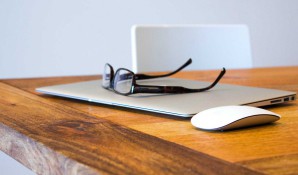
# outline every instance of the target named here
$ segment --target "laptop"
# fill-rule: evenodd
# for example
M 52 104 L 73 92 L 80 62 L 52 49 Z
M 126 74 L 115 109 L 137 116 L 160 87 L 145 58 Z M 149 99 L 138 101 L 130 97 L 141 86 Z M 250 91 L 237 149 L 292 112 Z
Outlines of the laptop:
M 190 117 L 204 110 L 215 107 L 229 105 L 246 105 L 258 107 L 275 104 L 279 104 L 292 101 L 296 99 L 296 92 L 262 88 L 224 84 L 219 83 L 213 88 L 207 91 L 195 93 L 173 94 L 135 94 L 128 96 L 120 95 L 114 92 L 101 87 L 101 80 L 92 80 L 94 81 L 89 81 L 67 84 L 57 85 L 37 88 L 36 91 L 45 94 L 86 101 L 118 107 L 132 108 L 131 109 L 147 111 L 181 117 Z M 206 82 L 172 78 L 158 78 L 160 79 L 142 80 L 138 80 L 138 84 L 147 85 L 157 85 L 180 86 L 191 88 L 195 88 L 204 87 L 210 84 L 210 82 Z

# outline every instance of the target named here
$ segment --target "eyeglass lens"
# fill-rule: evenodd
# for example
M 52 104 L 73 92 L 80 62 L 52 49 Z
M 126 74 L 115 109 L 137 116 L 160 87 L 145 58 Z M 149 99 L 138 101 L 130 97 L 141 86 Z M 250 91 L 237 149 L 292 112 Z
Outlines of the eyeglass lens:
M 122 94 L 126 94 L 130 93 L 132 87 L 133 81 L 133 74 L 130 72 L 124 69 L 119 69 L 116 73 L 113 82 L 113 86 L 115 91 Z
M 110 87 L 111 78 L 112 74 L 111 76 L 112 72 L 112 69 L 110 65 L 106 64 L 104 68 L 104 71 L 102 81 L 102 86 L 106 88 Z

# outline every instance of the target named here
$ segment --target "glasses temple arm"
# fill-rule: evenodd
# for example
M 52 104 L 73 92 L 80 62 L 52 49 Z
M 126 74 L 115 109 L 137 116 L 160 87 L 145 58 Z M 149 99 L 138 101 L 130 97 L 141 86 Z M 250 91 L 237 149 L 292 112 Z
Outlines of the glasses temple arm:
M 135 75 L 136 79 L 136 80 L 145 79 L 158 78 L 170 76 L 174 74 L 175 74 L 180 71 L 187 66 L 192 63 L 192 59 L 190 58 L 189 60 L 176 70 L 172 72 L 166 74 L 160 75 L 151 75 L 141 74 L 137 74 Z
M 132 93 L 187 93 L 196 92 L 200 92 L 208 90 L 212 88 L 218 83 L 225 73 L 226 71 L 224 67 L 223 69 L 219 75 L 213 83 L 207 87 L 198 89 L 191 89 L 179 86 L 159 86 L 141 85 L 135 85 L 134 89 L 133 90 L 134 92 Z
M 226 69 L 224 67 L 218 76 L 212 84 L 207 87 L 200 89 L 203 91 L 208 90 L 214 87 L 220 80 L 224 75 L 226 73 Z

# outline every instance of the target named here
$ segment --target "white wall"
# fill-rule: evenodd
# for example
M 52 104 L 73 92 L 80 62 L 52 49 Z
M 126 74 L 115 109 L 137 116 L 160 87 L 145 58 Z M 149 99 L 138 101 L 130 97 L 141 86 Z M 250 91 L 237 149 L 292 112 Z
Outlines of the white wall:
M 26 167 L 24 166 L 20 163 L 12 158 L 1 151 L 0 152 L 0 165 L 1 175 L 35 175 L 35 173 Z
M 131 68 L 130 26 L 136 24 L 248 24 L 251 33 L 253 63 L 255 67 L 298 65 L 298 0 L 292 0 L 189 0 L 185 1 L 177 0 L 55 0 L 48 1 L 28 0 L 0 0 L 0 78 L 32 77 L 47 76 L 72 75 L 101 74 L 104 63 L 109 62 L 116 67 L 124 67 Z

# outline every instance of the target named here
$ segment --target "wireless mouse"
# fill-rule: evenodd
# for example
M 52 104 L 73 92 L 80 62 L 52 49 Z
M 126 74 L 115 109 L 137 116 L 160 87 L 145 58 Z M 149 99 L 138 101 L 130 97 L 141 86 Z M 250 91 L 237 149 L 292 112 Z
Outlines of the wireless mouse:
M 247 106 L 222 106 L 208 109 L 198 113 L 192 117 L 191 121 L 192 125 L 200 129 L 207 130 L 227 130 L 251 126 L 264 124 L 274 122 L 280 119 L 282 117 L 277 114 L 267 110 L 255 107 Z

